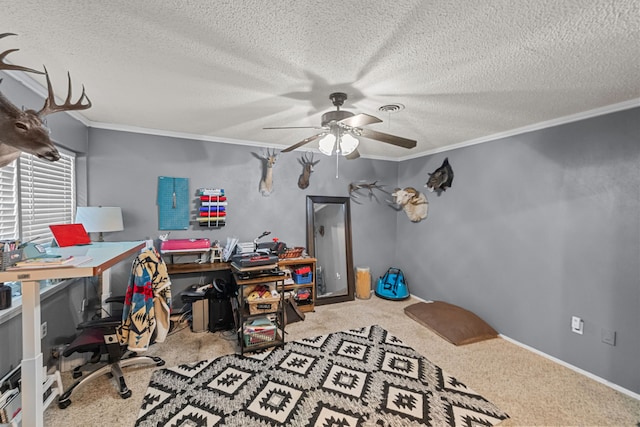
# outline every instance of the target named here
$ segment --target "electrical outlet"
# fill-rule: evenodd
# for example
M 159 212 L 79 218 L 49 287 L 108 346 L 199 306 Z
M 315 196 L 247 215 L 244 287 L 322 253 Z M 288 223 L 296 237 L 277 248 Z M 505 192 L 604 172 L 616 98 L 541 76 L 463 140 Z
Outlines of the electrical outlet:
M 572 316 L 571 327 L 572 332 L 583 335 L 583 323 L 582 319 L 576 316 Z
M 42 338 L 46 337 L 48 331 L 48 327 L 47 322 L 43 322 L 41 325 L 41 337 L 39 338 L 44 339 Z
M 601 338 L 602 342 L 608 344 L 612 346 L 615 346 L 616 336 L 616 332 L 605 328 L 601 328 Z

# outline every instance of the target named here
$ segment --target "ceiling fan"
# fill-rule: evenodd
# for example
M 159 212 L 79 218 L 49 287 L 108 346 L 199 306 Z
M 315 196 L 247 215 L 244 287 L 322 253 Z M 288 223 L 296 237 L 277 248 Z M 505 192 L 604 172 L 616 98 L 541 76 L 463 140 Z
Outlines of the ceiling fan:
M 294 127 L 267 127 L 263 129 L 298 129 L 303 128 L 322 129 L 322 132 L 318 133 L 280 151 L 288 152 L 319 139 L 319 150 L 325 155 L 341 154 L 348 159 L 354 159 L 360 156 L 357 149 L 359 142 L 358 137 L 363 137 L 401 147 L 409 149 L 416 146 L 417 141 L 369 129 L 362 127 L 370 124 L 383 122 L 379 118 L 363 113 L 357 114 L 339 109 L 347 98 L 347 94 L 340 92 L 332 93 L 329 98 L 337 109 L 323 114 L 320 127 L 306 126 Z

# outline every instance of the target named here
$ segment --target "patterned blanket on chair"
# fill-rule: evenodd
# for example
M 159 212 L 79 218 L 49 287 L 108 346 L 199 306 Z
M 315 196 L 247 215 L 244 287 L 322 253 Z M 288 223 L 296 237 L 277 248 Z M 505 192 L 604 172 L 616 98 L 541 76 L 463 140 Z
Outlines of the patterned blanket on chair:
M 148 249 L 139 254 L 133 263 L 132 269 L 125 298 L 122 326 L 118 330 L 120 344 L 127 344 L 129 350 L 140 352 L 147 350 L 153 336 L 156 342 L 163 342 L 167 335 L 170 323 L 170 314 L 171 296 L 170 287 L 171 283 L 168 274 L 166 265 L 155 249 Z

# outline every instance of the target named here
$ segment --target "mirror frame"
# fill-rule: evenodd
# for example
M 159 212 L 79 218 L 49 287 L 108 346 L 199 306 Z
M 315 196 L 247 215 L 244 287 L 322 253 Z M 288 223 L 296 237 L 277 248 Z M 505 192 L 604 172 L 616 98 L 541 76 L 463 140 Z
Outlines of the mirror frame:
M 308 195 L 306 199 L 307 239 L 307 251 L 310 256 L 316 258 L 315 253 L 315 248 L 314 231 L 315 227 L 314 220 L 314 204 L 339 204 L 344 206 L 345 236 L 345 246 L 347 278 L 347 294 L 342 295 L 322 297 L 317 295 L 317 288 L 314 286 L 315 302 L 315 306 L 355 300 L 355 281 L 353 265 L 351 230 L 350 197 L 316 196 L 312 196 Z

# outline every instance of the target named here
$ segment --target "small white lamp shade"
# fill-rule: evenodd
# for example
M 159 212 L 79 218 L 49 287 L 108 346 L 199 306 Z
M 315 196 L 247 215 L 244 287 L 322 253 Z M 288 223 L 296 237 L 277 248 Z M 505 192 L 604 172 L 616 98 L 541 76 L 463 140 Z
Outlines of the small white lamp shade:
M 319 140 L 319 151 L 324 154 L 328 156 L 332 155 L 335 144 L 336 139 L 335 135 L 331 134 L 328 134 Z
M 350 154 L 359 146 L 359 140 L 350 134 L 345 132 L 341 137 L 340 144 L 341 155 L 345 156 Z
M 103 232 L 112 232 L 124 230 L 121 207 L 77 207 L 75 222 L 83 224 L 84 227 L 87 232 L 99 232 L 99 241 L 103 241 Z

